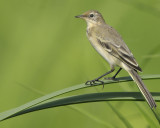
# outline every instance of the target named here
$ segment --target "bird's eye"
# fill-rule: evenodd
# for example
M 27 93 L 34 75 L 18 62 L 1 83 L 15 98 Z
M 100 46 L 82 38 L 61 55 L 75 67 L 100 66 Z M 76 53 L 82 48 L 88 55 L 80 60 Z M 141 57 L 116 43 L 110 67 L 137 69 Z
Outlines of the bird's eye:
M 91 14 L 88 16 L 93 17 L 94 17 L 94 14 Z

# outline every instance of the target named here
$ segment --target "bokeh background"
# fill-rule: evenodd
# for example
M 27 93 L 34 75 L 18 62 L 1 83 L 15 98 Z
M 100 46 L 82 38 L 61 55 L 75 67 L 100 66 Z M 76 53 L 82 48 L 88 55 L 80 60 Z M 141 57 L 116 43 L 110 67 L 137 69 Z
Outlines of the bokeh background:
M 0 112 L 19 106 L 46 94 L 90 80 L 104 73 L 109 70 L 109 65 L 96 52 L 91 46 L 85 34 L 86 28 L 86 23 L 79 19 L 74 18 L 74 16 L 92 9 L 100 11 L 106 20 L 106 22 L 116 29 L 120 33 L 143 70 L 143 74 L 160 74 L 160 0 L 83 0 L 0 0 L 0 104 Z M 32 127 L 45 128 L 75 128 L 106 128 L 123 128 L 127 127 L 126 122 L 132 127 L 141 128 L 158 127 L 158 123 L 146 102 L 122 102 L 107 102 L 89 103 L 55 108 L 31 113 L 4 121 L 0 123 L 0 128 L 27 128 Z M 107 85 L 102 90 L 102 86 L 98 87 L 94 87 L 77 91 L 64 95 L 68 96 L 100 91 L 100 92 L 131 91 L 139 91 L 134 83 L 128 83 Z M 160 80 L 144 81 L 148 89 L 152 92 L 160 92 Z M 123 71 L 118 76 L 128 76 L 127 72 Z

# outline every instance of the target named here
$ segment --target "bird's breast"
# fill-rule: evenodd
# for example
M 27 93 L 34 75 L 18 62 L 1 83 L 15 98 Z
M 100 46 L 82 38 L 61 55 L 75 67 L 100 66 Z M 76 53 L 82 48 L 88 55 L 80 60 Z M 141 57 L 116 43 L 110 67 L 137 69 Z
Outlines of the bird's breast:
M 99 43 L 95 35 L 94 34 L 94 33 L 87 32 L 87 36 L 91 44 L 95 49 L 108 63 L 113 66 L 117 63 L 115 62 L 117 59 L 106 51 Z

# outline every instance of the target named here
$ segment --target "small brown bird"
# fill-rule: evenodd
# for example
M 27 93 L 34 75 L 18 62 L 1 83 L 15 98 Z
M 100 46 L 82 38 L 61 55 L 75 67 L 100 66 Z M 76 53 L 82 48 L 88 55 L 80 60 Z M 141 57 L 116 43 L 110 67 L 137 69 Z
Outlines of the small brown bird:
M 152 109 L 152 110 L 156 108 L 157 106 L 152 96 L 145 86 L 143 82 L 137 72 L 138 71 L 142 71 L 138 64 L 133 56 L 133 55 L 121 37 L 115 29 L 105 23 L 105 21 L 102 16 L 99 12 L 94 10 L 90 10 L 82 14 L 83 15 L 76 16 L 74 17 L 84 19 L 87 23 L 87 36 L 91 44 L 102 57 L 110 64 L 111 70 L 108 72 L 97 78 L 86 82 L 86 84 L 88 84 L 92 85 L 96 83 L 97 82 L 104 84 L 103 81 L 100 81 L 100 77 L 101 78 L 106 75 L 107 75 L 115 70 L 115 66 L 119 66 L 120 68 L 116 74 L 110 79 L 113 79 L 114 80 L 116 76 L 121 70 L 121 69 L 125 69 L 127 71 L 138 86 L 139 89 L 143 95 L 149 105 Z

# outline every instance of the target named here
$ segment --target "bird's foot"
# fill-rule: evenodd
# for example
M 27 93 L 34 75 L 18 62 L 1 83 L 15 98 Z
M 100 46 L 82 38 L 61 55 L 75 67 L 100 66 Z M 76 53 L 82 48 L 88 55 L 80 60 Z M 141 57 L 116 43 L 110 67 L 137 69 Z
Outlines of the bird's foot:
M 91 86 L 99 83 L 103 85 L 103 89 L 104 87 L 104 82 L 99 80 L 100 79 L 93 79 L 95 80 L 90 80 L 85 83 L 87 85 L 91 85 Z

